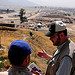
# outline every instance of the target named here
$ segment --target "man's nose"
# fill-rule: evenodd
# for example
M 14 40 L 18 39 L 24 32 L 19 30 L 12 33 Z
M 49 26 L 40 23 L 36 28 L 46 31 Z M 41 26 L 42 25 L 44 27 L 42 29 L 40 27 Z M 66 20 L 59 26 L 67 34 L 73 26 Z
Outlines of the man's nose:
M 52 39 L 50 36 L 50 41 Z

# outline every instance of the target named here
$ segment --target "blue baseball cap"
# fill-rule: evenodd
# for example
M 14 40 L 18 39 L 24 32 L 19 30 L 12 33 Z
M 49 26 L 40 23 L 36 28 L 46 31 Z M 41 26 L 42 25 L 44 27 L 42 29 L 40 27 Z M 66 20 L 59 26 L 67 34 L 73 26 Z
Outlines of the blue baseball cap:
M 22 55 L 29 55 L 31 53 L 31 49 L 29 45 L 26 41 L 22 40 L 16 40 L 12 42 L 9 48 L 9 52 L 10 51 L 17 54 Z

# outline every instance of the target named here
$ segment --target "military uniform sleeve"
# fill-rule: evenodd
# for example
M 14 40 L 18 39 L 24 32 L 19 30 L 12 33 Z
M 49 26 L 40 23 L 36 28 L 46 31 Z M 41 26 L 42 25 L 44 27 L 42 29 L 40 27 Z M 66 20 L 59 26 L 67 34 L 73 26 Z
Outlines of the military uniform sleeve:
M 65 56 L 61 61 L 60 67 L 59 68 L 56 73 L 56 75 L 70 75 L 71 70 L 72 66 L 72 62 L 70 57 L 69 56 Z

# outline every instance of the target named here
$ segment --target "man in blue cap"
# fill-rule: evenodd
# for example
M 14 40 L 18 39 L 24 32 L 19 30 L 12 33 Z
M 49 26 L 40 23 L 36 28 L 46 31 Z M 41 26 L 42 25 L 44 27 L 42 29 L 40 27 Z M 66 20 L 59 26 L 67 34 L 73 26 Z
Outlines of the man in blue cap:
M 26 41 L 20 40 L 16 40 L 12 42 L 9 48 L 8 54 L 8 58 L 12 66 L 12 68 L 11 66 L 8 70 L 8 72 L 1 72 L 0 75 L 33 75 L 33 74 L 28 71 L 26 70 L 28 69 L 26 69 L 30 62 L 30 59 L 31 49 L 29 45 Z M 32 72 L 36 74 L 35 75 L 39 75 L 39 73 L 37 72 Z

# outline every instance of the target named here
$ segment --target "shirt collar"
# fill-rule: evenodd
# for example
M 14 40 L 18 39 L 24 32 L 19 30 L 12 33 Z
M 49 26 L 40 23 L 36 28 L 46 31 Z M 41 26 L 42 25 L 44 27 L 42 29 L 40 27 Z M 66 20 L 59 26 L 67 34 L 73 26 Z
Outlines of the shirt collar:
M 10 68 L 6 71 L 15 71 L 20 70 L 24 71 L 28 70 L 24 67 L 20 67 L 14 66 L 16 67 L 11 66 L 13 67 L 8 67 Z
M 60 52 L 61 49 L 67 41 L 65 41 L 65 42 L 57 47 L 58 51 Z

